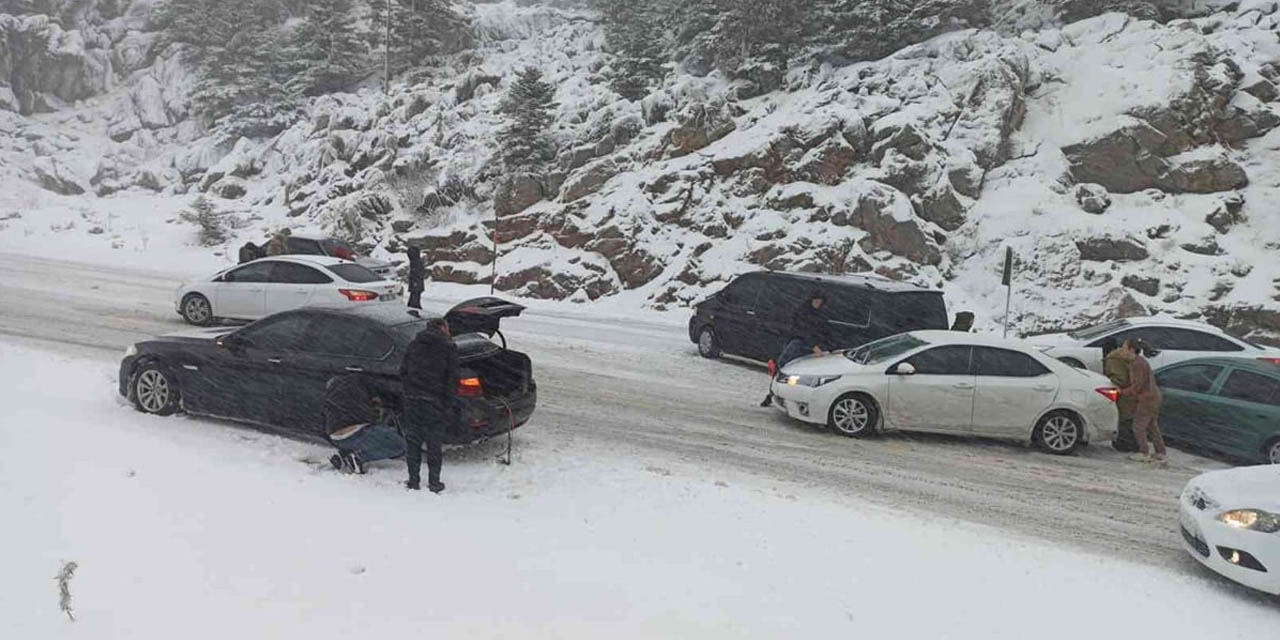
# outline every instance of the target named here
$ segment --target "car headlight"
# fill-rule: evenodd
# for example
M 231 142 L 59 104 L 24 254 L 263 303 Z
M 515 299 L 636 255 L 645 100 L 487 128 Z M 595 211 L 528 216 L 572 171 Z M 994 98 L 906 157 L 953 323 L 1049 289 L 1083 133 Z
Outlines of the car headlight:
M 137 344 L 131 344 L 125 351 L 124 357 L 126 358 L 136 356 L 138 353 Z
M 1224 512 L 1218 516 L 1218 520 L 1234 528 L 1271 533 L 1280 531 L 1280 516 L 1266 511 L 1254 509 L 1239 509 Z
M 817 376 L 815 375 L 789 375 L 786 382 L 790 386 L 796 386 L 819 387 L 837 380 L 842 376 L 836 375 Z

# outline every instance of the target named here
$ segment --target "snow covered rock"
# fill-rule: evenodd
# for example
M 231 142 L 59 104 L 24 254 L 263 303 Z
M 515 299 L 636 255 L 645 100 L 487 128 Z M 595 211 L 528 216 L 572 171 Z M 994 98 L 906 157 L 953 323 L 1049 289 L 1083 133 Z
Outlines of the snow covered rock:
M 42 157 L 36 159 L 31 165 L 39 185 L 45 189 L 63 195 L 79 195 L 85 193 L 85 189 L 67 167 L 57 160 L 50 157 Z
M 1094 184 L 1081 184 L 1076 186 L 1075 195 L 1076 201 L 1085 212 L 1093 214 L 1102 214 L 1111 205 L 1112 201 L 1106 189 L 1102 185 Z
M 561 200 L 566 203 L 581 199 L 601 189 L 608 181 L 619 173 L 620 169 L 616 162 L 611 159 L 604 159 L 580 171 L 569 178 L 564 187 Z
M 1118 237 L 1104 236 L 1079 241 L 1075 243 L 1081 259 L 1087 261 L 1124 262 L 1145 260 L 1151 255 L 1142 241 L 1132 237 Z
M 515 174 L 503 180 L 494 195 L 494 206 L 496 214 L 501 217 L 505 217 L 520 213 L 543 198 L 542 183 L 532 174 Z

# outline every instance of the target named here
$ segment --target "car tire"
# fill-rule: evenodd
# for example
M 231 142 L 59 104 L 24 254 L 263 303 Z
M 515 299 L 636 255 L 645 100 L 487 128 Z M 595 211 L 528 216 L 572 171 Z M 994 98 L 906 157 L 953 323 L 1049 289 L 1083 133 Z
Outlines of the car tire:
M 867 437 L 875 434 L 875 430 L 879 418 L 877 405 L 868 395 L 861 393 L 849 393 L 838 398 L 829 406 L 827 425 L 832 431 L 847 437 Z
M 1263 459 L 1264 463 L 1280 465 L 1280 437 L 1274 437 L 1264 446 L 1263 455 Z
M 1074 368 L 1083 370 L 1087 369 L 1086 365 L 1078 359 L 1073 357 L 1062 357 L 1058 360 L 1065 364 Z
M 1056 455 L 1068 455 L 1075 452 L 1084 444 L 1085 434 L 1084 425 L 1081 419 L 1072 413 L 1065 411 L 1054 411 L 1044 416 L 1037 425 L 1033 436 L 1036 443 L 1043 451 Z
M 702 357 L 710 359 L 715 359 L 721 356 L 720 346 L 714 330 L 710 327 L 703 327 L 698 334 L 698 347 L 699 353 Z
M 136 409 L 141 412 L 162 416 L 172 415 L 178 410 L 180 401 L 180 391 L 176 378 L 161 364 L 154 361 L 139 364 L 130 380 L 129 397 Z
M 208 299 L 204 295 L 192 293 L 183 298 L 181 306 L 181 314 L 187 323 L 197 326 L 209 326 L 214 320 L 212 307 Z

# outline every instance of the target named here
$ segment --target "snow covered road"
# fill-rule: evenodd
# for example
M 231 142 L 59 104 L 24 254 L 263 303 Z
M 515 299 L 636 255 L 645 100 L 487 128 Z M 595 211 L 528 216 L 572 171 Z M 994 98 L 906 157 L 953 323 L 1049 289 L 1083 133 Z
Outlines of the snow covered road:
M 533 422 L 516 438 L 517 446 L 532 439 L 569 451 L 584 448 L 702 468 L 710 479 L 721 469 L 750 474 L 794 494 L 810 490 L 905 510 L 952 517 L 1079 548 L 1185 572 L 1199 571 L 1180 549 L 1176 528 L 1176 496 L 1187 479 L 1202 470 L 1226 465 L 1175 451 L 1169 469 L 1153 469 L 1130 463 L 1106 446 L 1093 446 L 1078 457 L 1056 458 L 1011 444 L 949 437 L 895 435 L 872 440 L 849 440 L 788 421 L 756 405 L 767 385 L 763 370 L 742 364 L 702 360 L 686 338 L 681 314 L 656 314 L 610 317 L 582 306 L 536 307 L 509 325 L 508 339 L 533 357 L 540 386 L 540 406 Z M 171 307 L 177 277 L 131 269 L 105 269 L 71 262 L 0 253 L 0 333 L 15 341 L 112 363 L 130 342 L 185 327 Z M 443 309 L 445 300 L 430 301 Z

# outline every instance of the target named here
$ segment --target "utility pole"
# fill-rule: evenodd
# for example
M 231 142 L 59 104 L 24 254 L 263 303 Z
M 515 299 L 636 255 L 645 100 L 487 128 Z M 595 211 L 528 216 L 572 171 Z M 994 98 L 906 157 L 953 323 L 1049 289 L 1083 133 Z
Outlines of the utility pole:
M 386 0 L 385 32 L 384 49 L 384 79 L 383 86 L 384 96 L 389 94 L 389 83 L 390 77 L 389 66 L 389 62 L 391 42 L 391 24 L 392 0 Z
M 1008 334 L 1010 319 L 1012 287 L 1012 283 L 1015 257 L 1012 248 L 1007 246 L 1005 256 L 1005 260 L 1002 277 L 1002 284 L 1007 287 L 1006 304 L 1006 311 L 1004 315 L 1004 337 L 1007 338 Z

